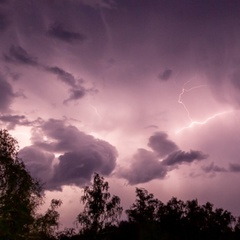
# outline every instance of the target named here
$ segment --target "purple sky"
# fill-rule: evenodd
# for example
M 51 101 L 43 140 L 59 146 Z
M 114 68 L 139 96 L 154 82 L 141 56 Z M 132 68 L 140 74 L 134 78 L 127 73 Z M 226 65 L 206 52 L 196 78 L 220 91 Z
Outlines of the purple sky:
M 0 72 L 0 126 L 8 129 L 18 140 L 21 148 L 20 155 L 33 175 L 45 181 L 47 203 L 52 198 L 61 198 L 64 202 L 60 210 L 62 226 L 70 226 L 81 209 L 79 201 L 82 192 L 81 187 L 89 183 L 94 172 L 101 174 L 109 181 L 111 193 L 119 195 L 126 210 L 135 199 L 135 187 L 144 187 L 164 202 L 174 196 L 184 200 L 198 198 L 200 204 L 209 201 L 232 212 L 236 215 L 240 215 L 239 201 L 240 159 L 239 149 L 240 137 L 240 1 L 234 0 L 96 0 L 0 0 L 1 63 Z

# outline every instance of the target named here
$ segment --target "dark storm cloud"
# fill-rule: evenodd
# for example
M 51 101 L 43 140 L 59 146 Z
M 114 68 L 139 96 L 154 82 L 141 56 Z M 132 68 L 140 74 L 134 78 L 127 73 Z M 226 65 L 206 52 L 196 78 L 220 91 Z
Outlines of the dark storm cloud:
M 16 125 L 28 126 L 31 125 L 32 122 L 27 120 L 27 118 L 23 115 L 0 115 L 0 121 L 4 123 L 7 123 L 7 128 L 10 129 L 14 129 Z
M 0 73 L 0 111 L 3 112 L 8 110 L 12 102 L 15 95 L 13 91 L 12 87 L 1 75 Z
M 240 164 L 236 163 L 230 163 L 229 166 L 229 171 L 234 172 L 240 172 Z
M 168 135 L 166 133 L 162 132 L 156 132 L 154 135 L 149 138 L 148 146 L 157 153 L 159 157 L 163 157 L 172 152 L 178 150 L 178 148 L 176 144 L 172 141 L 167 139 L 168 137 Z
M 35 126 L 41 124 L 43 120 L 41 118 L 37 118 L 37 119 L 32 121 L 28 120 L 26 116 L 22 115 L 14 115 L 8 114 L 10 115 L 4 114 L 6 115 L 2 114 L 4 115 L 0 115 L 0 122 L 5 123 L 7 125 L 7 129 L 11 130 L 15 128 L 17 126 Z
M 90 180 L 93 173 L 97 172 L 104 175 L 109 175 L 114 169 L 116 164 L 117 152 L 115 148 L 107 142 L 102 140 L 97 139 L 80 131 L 76 127 L 69 125 L 65 125 L 64 121 L 60 120 L 50 119 L 41 126 L 42 135 L 48 138 L 45 142 L 42 138 L 36 137 L 32 139 L 33 147 L 45 152 L 54 153 L 62 153 L 58 158 L 59 162 L 53 169 L 53 178 L 47 183 L 47 188 L 52 189 L 61 189 L 61 186 L 71 184 L 79 186 L 86 183 Z
M 179 150 L 168 155 L 162 162 L 164 164 L 169 165 L 167 166 L 174 165 L 185 163 L 190 163 L 196 160 L 202 160 L 207 158 L 209 156 L 199 151 L 190 150 L 190 152 L 187 152 Z
M 80 99 L 84 97 L 86 93 L 87 92 L 85 88 L 81 88 L 77 89 L 72 88 L 71 90 L 70 88 L 70 94 L 69 98 L 68 98 L 62 102 L 65 104 L 68 103 L 70 101 L 75 101 Z
M 4 54 L 4 57 L 5 61 L 14 63 L 19 64 L 34 66 L 38 66 L 38 64 L 37 59 L 29 54 L 25 49 L 20 46 L 18 46 L 12 45 L 9 50 L 9 52 L 8 54 Z
M 190 150 L 190 152 L 186 152 L 179 150 L 176 144 L 170 140 L 167 139 L 168 135 L 163 132 L 158 132 L 149 138 L 148 146 L 152 148 L 154 151 L 149 151 L 145 149 L 139 149 L 137 153 L 133 156 L 133 160 L 128 168 L 124 168 L 120 169 L 117 173 L 120 177 L 127 179 L 130 184 L 134 184 L 143 183 L 150 181 L 154 179 L 162 179 L 166 176 L 168 172 L 178 168 L 180 164 L 193 162 L 193 161 L 206 159 L 209 156 L 199 151 Z M 166 157 L 163 160 L 162 157 Z
M 49 181 L 52 176 L 52 163 L 54 159 L 54 154 L 44 151 L 41 150 L 34 146 L 29 146 L 24 148 L 19 151 L 19 157 L 22 158 L 27 168 L 30 172 L 33 177 L 39 179 L 44 182 Z
M 45 70 L 57 76 L 63 82 L 71 87 L 69 90 L 70 94 L 68 98 L 62 102 L 65 104 L 68 103 L 70 101 L 76 101 L 82 98 L 89 92 L 96 92 L 96 90 L 94 89 L 87 89 L 82 85 L 84 81 L 81 79 L 76 79 L 71 73 L 67 72 L 61 68 L 60 68 L 56 66 L 54 67 L 45 67 Z
M 70 73 L 57 66 L 45 66 L 45 65 L 38 62 L 36 57 L 31 56 L 26 50 L 19 46 L 14 46 L 13 44 L 9 50 L 9 54 L 4 54 L 4 57 L 5 61 L 17 64 L 28 65 L 42 70 L 55 75 L 59 79 L 64 83 L 70 87 L 69 91 L 70 95 L 67 99 L 62 102 L 65 103 L 72 101 L 76 101 L 84 97 L 88 92 L 96 93 L 97 90 L 92 88 L 88 89 L 83 86 L 84 81 L 81 79 L 77 79 Z
M 172 74 L 172 70 L 171 69 L 167 69 L 162 72 L 164 73 L 159 74 L 159 79 L 162 81 L 166 81 L 170 78 Z
M 204 166 L 202 168 L 203 171 L 207 173 L 221 172 L 225 172 L 228 170 L 224 169 L 226 168 L 220 167 L 216 165 L 212 162 L 210 165 Z
M 75 87 L 76 85 L 76 80 L 73 75 L 68 72 L 67 72 L 61 68 L 60 68 L 56 66 L 52 67 L 48 67 L 44 68 L 47 69 L 45 70 L 55 75 L 65 83 L 70 86 Z
M 167 167 L 162 164 L 161 163 L 153 152 L 143 149 L 139 149 L 138 152 L 134 156 L 130 166 L 129 169 L 121 169 L 119 175 L 122 177 L 128 180 L 129 184 L 134 185 L 132 184 L 144 183 L 150 181 L 154 179 L 162 179 L 166 176 L 167 172 Z
M 76 79 L 72 74 L 56 66 L 54 67 L 45 67 L 44 69 L 48 72 L 49 72 L 57 76 L 59 79 L 70 87 L 69 91 L 70 93 L 69 97 L 63 101 L 64 104 L 68 103 L 70 101 L 76 101 L 84 97 L 88 92 L 96 93 L 97 90 L 92 88 L 88 89 L 83 86 L 84 80 L 80 79 Z
M 71 43 L 78 42 L 82 43 L 83 42 L 86 40 L 86 36 L 83 34 L 76 32 L 69 31 L 64 29 L 63 25 L 60 23 L 53 23 L 55 24 L 51 25 L 47 33 L 48 33 L 48 35 L 54 38 L 61 40 L 65 42 Z

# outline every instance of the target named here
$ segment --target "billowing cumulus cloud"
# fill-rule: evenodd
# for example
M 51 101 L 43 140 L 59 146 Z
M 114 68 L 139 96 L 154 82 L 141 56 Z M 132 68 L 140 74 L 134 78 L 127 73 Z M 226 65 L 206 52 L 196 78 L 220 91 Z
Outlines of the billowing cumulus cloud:
M 173 170 L 181 164 L 186 163 L 190 163 L 194 161 L 199 161 L 207 158 L 209 156 L 199 151 L 190 150 L 189 153 L 178 149 L 177 145 L 172 141 L 168 139 L 168 135 L 163 132 L 157 132 L 149 138 L 148 146 L 152 148 L 153 152 L 145 149 L 139 149 L 136 155 L 134 155 L 130 165 L 128 168 L 120 168 L 116 174 L 128 180 L 129 184 L 135 184 L 148 182 L 154 179 L 162 179 L 166 176 L 168 172 Z
M 54 38 L 56 38 L 62 41 L 69 43 L 79 42 L 81 43 L 86 40 L 86 36 L 83 34 L 66 30 L 61 23 L 53 23 L 55 24 L 51 25 L 48 31 L 48 35 Z
M 170 153 L 177 150 L 178 148 L 176 144 L 172 141 L 168 139 L 168 135 L 166 133 L 162 132 L 156 132 L 154 135 L 149 138 L 148 146 L 152 148 L 151 149 L 157 153 L 159 157 L 163 157 Z
M 167 167 L 162 164 L 161 163 L 153 152 L 143 149 L 139 149 L 137 153 L 134 155 L 130 166 L 129 169 L 121 169 L 119 173 L 118 174 L 122 177 L 128 180 L 129 184 L 135 184 L 144 183 L 150 181 L 154 179 L 162 179 L 166 176 L 167 172 Z
M 50 119 L 41 126 L 41 133 L 47 140 L 38 136 L 32 139 L 33 145 L 29 148 L 25 149 L 21 156 L 27 156 L 35 153 L 44 155 L 48 152 L 48 156 L 55 153 L 60 154 L 58 158 L 58 163 L 55 164 L 53 168 L 49 167 L 49 162 L 46 162 L 40 165 L 40 170 L 37 169 L 39 165 L 35 164 L 36 170 L 34 173 L 38 173 L 45 166 L 52 174 L 52 178 L 47 182 L 46 187 L 49 189 L 61 189 L 61 186 L 66 185 L 75 185 L 80 186 L 91 180 L 92 173 L 97 172 L 104 175 L 109 175 L 114 169 L 116 164 L 117 152 L 115 148 L 112 145 L 105 141 L 97 139 L 80 131 L 75 127 L 70 125 L 68 126 L 61 120 Z M 28 167 L 28 160 L 26 164 Z M 30 162 L 30 169 L 32 165 Z
M 23 159 L 24 162 L 32 176 L 36 178 L 41 180 L 47 187 L 48 182 L 52 177 L 53 172 L 52 168 L 52 164 L 54 159 L 54 154 L 46 151 L 44 151 L 34 146 L 29 146 L 24 148 L 19 151 L 19 157 Z

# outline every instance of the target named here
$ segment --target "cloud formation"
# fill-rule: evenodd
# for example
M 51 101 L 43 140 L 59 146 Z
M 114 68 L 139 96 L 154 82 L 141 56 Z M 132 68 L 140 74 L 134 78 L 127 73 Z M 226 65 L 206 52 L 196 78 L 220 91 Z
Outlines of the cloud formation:
M 169 166 L 179 164 L 186 163 L 190 163 L 196 160 L 202 160 L 207 158 L 209 156 L 206 154 L 204 154 L 200 151 L 189 150 L 191 151 L 189 152 L 187 152 L 179 150 L 169 154 L 162 162 L 164 164 Z
M 12 103 L 13 99 L 14 99 L 15 95 L 13 91 L 12 86 L 6 81 L 4 77 L 0 74 L 0 111 L 3 112 L 8 111 L 11 103 Z
M 225 168 L 221 167 L 220 167 L 216 165 L 212 162 L 211 164 L 206 166 L 202 167 L 202 170 L 207 173 L 224 172 L 228 172 L 227 171 Z M 240 168 L 239 169 L 240 171 Z
M 32 126 L 40 124 L 42 121 L 41 117 L 33 121 L 28 120 L 26 116 L 22 115 L 13 115 L 9 114 L 7 115 L 0 115 L 0 122 L 7 124 L 7 129 L 11 130 L 15 128 L 17 126 Z
M 92 88 L 86 88 L 83 86 L 84 82 L 83 79 L 76 79 L 72 74 L 57 66 L 47 66 L 37 61 L 37 58 L 30 55 L 25 49 L 20 46 L 18 46 L 12 45 L 9 50 L 8 54 L 4 54 L 4 59 L 6 62 L 23 65 L 30 66 L 37 68 L 40 70 L 47 72 L 54 75 L 65 84 L 69 86 L 69 97 L 63 101 L 64 104 L 69 102 L 72 101 L 76 101 L 82 98 L 88 93 L 96 93 L 97 91 L 96 89 Z
M 149 138 L 148 146 L 154 151 L 158 154 L 159 157 L 163 157 L 170 153 L 174 152 L 174 151 L 178 150 L 178 146 L 172 141 L 168 139 L 168 135 L 164 132 L 156 132 L 154 135 Z
M 32 56 L 24 49 L 20 46 L 18 46 L 12 45 L 9 50 L 8 54 L 4 54 L 4 57 L 5 61 L 17 64 L 21 64 L 25 65 L 36 66 L 38 65 L 37 58 L 36 58 Z
M 52 167 L 53 161 L 55 157 L 54 154 L 40 149 L 35 146 L 29 146 L 24 148 L 19 151 L 19 157 L 23 159 L 24 162 L 32 176 L 33 176 L 38 179 L 41 179 L 46 185 L 47 187 L 48 182 L 52 177 L 53 172 Z
M 187 152 L 180 150 L 174 142 L 168 139 L 168 135 L 163 132 L 157 132 L 149 138 L 148 146 L 152 148 L 153 151 L 149 151 L 145 149 L 138 149 L 138 152 L 134 155 L 129 168 L 121 168 L 117 174 L 122 177 L 128 180 L 129 184 L 135 184 L 148 182 L 154 179 L 163 179 L 167 174 L 170 171 L 177 168 L 181 164 L 186 163 L 190 163 L 194 161 L 199 161 L 207 158 L 209 156 L 199 151 L 191 150 Z
M 86 40 L 86 36 L 83 34 L 76 32 L 69 31 L 64 29 L 63 25 L 60 23 L 54 23 L 54 24 L 50 26 L 49 30 L 47 31 L 48 35 L 52 37 L 68 43 L 72 43 L 79 42 L 81 43 L 85 41 Z
M 96 93 L 97 91 L 96 89 L 92 88 L 88 89 L 83 86 L 84 80 L 82 79 L 77 79 L 70 73 L 66 71 L 59 67 L 55 66 L 56 67 L 45 67 L 45 70 L 50 73 L 56 75 L 58 79 L 59 79 L 64 83 L 69 86 L 70 86 L 69 91 L 69 97 L 63 101 L 64 104 L 68 103 L 70 101 L 76 101 L 84 97 L 87 93 L 91 92 L 92 93 Z
M 162 179 L 166 176 L 167 172 L 167 167 L 162 164 L 161 163 L 153 152 L 145 149 L 138 149 L 137 153 L 134 155 L 130 166 L 129 169 L 121 169 L 119 173 L 118 173 L 120 177 L 122 177 L 128 180 L 129 184 L 134 185 L 134 184 L 143 183 L 150 181 L 154 179 Z
M 158 75 L 160 76 L 158 76 L 161 81 L 166 81 L 170 79 L 168 78 L 170 78 L 172 74 L 172 70 L 171 69 L 167 69 L 165 70 L 160 74 Z
M 90 181 L 91 177 L 94 172 L 97 172 L 103 175 L 109 175 L 114 170 L 116 163 L 117 153 L 116 149 L 112 145 L 105 141 L 95 138 L 80 131 L 75 126 L 67 125 L 62 120 L 50 119 L 42 124 L 40 128 L 34 130 L 39 133 L 32 137 L 33 146 L 26 148 L 21 152 L 21 156 L 23 156 L 23 160 L 30 159 L 33 154 L 37 155 L 35 166 L 36 168 L 33 173 L 35 177 L 39 176 L 40 172 L 44 170 L 47 174 L 52 176 L 46 184 L 46 189 L 56 189 L 60 190 L 62 185 L 75 185 L 80 186 Z M 52 166 L 52 162 L 54 158 L 52 155 L 57 153 L 59 154 L 57 161 L 59 162 Z M 44 158 L 49 160 L 41 162 L 38 170 L 38 156 L 45 156 Z M 26 166 L 32 168 L 33 162 L 26 161 Z M 48 140 L 44 140 L 45 137 Z
M 229 171 L 234 172 L 240 172 L 240 164 L 236 163 L 230 163 L 229 166 Z

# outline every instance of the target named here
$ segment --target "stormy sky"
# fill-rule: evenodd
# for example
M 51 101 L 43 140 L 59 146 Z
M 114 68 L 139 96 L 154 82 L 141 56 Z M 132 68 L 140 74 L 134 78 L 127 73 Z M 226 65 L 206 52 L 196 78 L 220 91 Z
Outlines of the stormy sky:
M 20 149 L 19 154 L 34 177 L 41 178 L 45 185 L 47 199 L 61 197 L 64 205 L 60 208 L 62 224 L 71 225 L 81 208 L 79 201 L 82 187 L 89 183 L 94 172 L 101 174 L 109 181 L 111 193 L 119 195 L 126 210 L 134 200 L 135 187 L 145 187 L 163 202 L 174 196 L 184 200 L 196 198 L 202 203 L 209 201 L 232 212 L 236 215 L 240 215 L 239 201 L 240 193 L 238 183 L 240 179 L 240 156 L 239 152 L 240 134 L 240 2 L 235 0 L 54 0 L 1 0 L 0 8 L 0 126 L 7 129 L 19 141 Z

